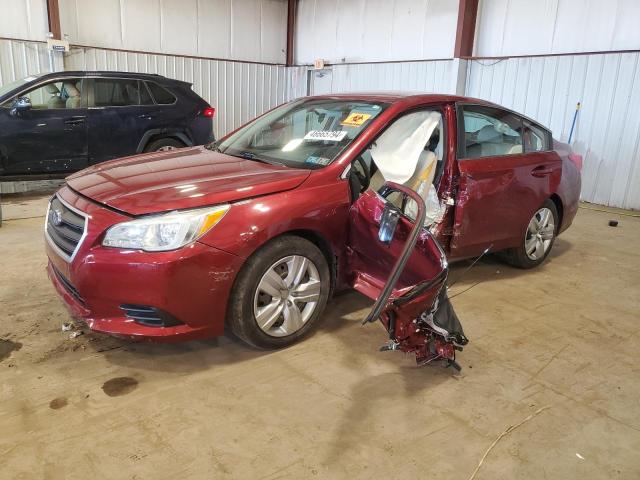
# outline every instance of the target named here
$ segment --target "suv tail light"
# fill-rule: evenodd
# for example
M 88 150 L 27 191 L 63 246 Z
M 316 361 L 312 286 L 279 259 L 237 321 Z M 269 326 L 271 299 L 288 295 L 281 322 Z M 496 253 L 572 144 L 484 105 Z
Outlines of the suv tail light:
M 215 108 L 211 107 L 206 107 L 202 112 L 202 116 L 206 117 L 211 118 L 214 116 L 215 112 Z
M 572 153 L 568 155 L 568 158 L 575 164 L 579 171 L 581 171 L 583 166 L 583 159 L 582 155 Z

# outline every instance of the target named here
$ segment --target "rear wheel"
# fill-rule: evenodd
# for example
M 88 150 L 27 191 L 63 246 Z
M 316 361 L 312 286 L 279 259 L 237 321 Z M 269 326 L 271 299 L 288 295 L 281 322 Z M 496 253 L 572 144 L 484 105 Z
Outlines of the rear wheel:
M 523 241 L 520 246 L 507 252 L 507 260 L 513 265 L 520 268 L 533 268 L 541 264 L 546 258 L 551 250 L 556 237 L 559 224 L 559 218 L 556 206 L 553 201 L 547 200 L 535 213 L 530 220 L 524 235 Z
M 168 151 L 176 149 L 186 147 L 183 143 L 173 138 L 162 138 L 153 141 L 148 144 L 144 150 L 145 152 Z
M 292 344 L 308 334 L 315 326 L 325 308 L 330 288 L 330 273 L 325 257 L 314 244 L 302 238 L 293 236 L 283 236 L 270 242 L 248 259 L 237 278 L 230 299 L 227 322 L 234 334 L 246 342 L 256 347 L 268 349 L 281 348 Z

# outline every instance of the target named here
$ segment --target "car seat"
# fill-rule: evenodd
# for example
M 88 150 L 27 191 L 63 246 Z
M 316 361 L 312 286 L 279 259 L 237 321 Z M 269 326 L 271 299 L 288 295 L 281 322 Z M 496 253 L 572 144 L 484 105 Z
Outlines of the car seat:
M 54 83 L 49 84 L 45 85 L 45 90 L 50 96 L 47 102 L 47 109 L 58 109 L 65 108 L 66 103 L 60 96 L 60 91 Z
M 81 108 L 81 93 L 79 89 L 71 82 L 64 82 L 63 85 L 64 90 L 68 96 L 66 103 L 66 108 L 70 109 Z

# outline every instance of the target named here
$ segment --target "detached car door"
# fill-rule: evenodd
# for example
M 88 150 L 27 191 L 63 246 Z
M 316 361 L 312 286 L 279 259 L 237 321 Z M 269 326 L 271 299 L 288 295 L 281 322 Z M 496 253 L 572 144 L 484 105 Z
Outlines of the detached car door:
M 65 78 L 49 82 L 19 94 L 0 107 L 0 157 L 1 165 L 0 174 L 8 175 L 70 172 L 79 170 L 87 166 L 88 151 L 87 147 L 86 98 L 84 94 L 84 81 L 79 78 Z M 18 111 L 12 107 L 18 97 L 27 97 L 31 103 L 30 109 Z
M 413 291 L 417 295 L 406 304 L 406 308 L 417 308 L 413 315 L 429 308 L 446 279 L 447 265 L 444 253 L 439 245 L 426 228 L 419 228 L 415 246 L 411 246 L 406 264 L 396 271 L 397 263 L 402 256 L 406 245 L 412 242 L 411 236 L 416 224 L 402 213 L 393 200 L 393 195 L 402 195 L 401 190 L 409 190 L 404 187 L 388 183 L 377 193 L 372 190 L 366 190 L 352 205 L 350 212 L 350 223 L 347 250 L 348 264 L 351 287 L 373 300 L 378 299 L 390 277 L 397 273 L 397 280 L 392 280 L 391 284 L 390 299 L 396 299 Z M 415 291 L 420 286 L 427 287 Z
M 516 247 L 524 238 L 529 221 L 535 212 L 555 191 L 560 181 L 562 167 L 560 158 L 552 152 L 546 151 L 529 152 L 522 137 L 526 129 L 526 120 L 510 111 L 487 106 L 462 104 L 457 106 L 457 164 L 459 175 L 455 207 L 453 236 L 450 246 L 450 255 L 457 258 L 477 255 L 490 246 L 492 251 Z M 550 142 L 550 136 L 544 136 L 544 141 Z

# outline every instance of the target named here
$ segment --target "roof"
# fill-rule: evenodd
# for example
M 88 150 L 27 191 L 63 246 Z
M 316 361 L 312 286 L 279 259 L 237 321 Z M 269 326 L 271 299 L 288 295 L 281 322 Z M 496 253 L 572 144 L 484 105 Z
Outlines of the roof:
M 97 76 L 106 77 L 129 78 L 152 80 L 162 83 L 169 82 L 189 83 L 178 80 L 172 79 L 157 74 L 143 73 L 116 71 L 58 71 L 56 72 L 46 73 L 40 76 L 39 79 L 44 79 L 52 77 L 74 77 Z
M 454 102 L 468 102 L 485 105 L 496 105 L 488 101 L 469 97 L 448 94 L 392 91 L 386 91 L 382 92 L 357 92 L 334 94 L 330 94 L 311 96 L 306 98 L 333 98 L 349 100 L 375 101 L 392 103 L 403 100 L 410 100 L 416 103 L 431 103 Z

